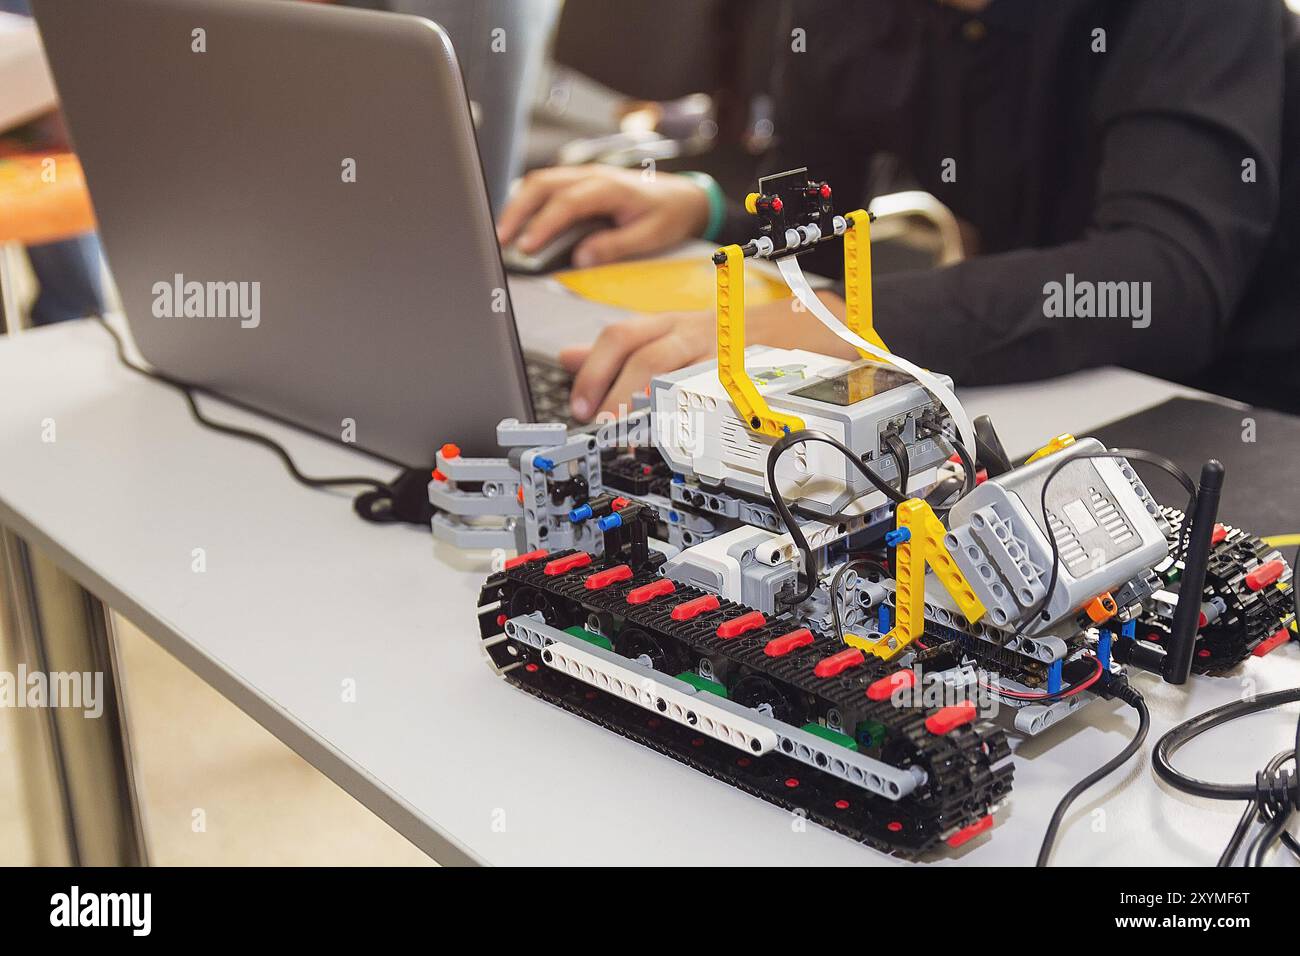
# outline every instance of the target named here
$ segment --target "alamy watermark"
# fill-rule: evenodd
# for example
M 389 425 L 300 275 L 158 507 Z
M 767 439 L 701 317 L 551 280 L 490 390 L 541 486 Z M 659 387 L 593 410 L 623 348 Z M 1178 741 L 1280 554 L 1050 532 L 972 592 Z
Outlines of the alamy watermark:
M 161 281 L 154 283 L 151 290 L 154 296 L 152 314 L 159 318 L 238 318 L 242 328 L 257 328 L 260 324 L 260 281 L 187 281 L 183 274 L 176 273 L 171 281 Z
M 102 892 L 82 891 L 78 885 L 72 885 L 68 891 L 54 894 L 50 900 L 51 910 L 49 920 L 51 926 L 57 928 L 104 927 L 129 929 L 136 937 L 151 935 L 152 894 L 148 892 Z
M 909 709 L 921 707 L 935 709 L 973 704 L 975 715 L 983 719 L 995 719 L 1000 711 L 1001 699 L 996 692 L 1000 685 L 999 674 L 975 668 L 963 668 L 954 673 L 949 671 L 928 672 L 918 662 L 911 669 L 912 678 L 905 680 L 895 679 L 889 699 L 894 708 Z
M 104 713 L 103 672 L 54 672 L 28 671 L 25 664 L 20 664 L 16 672 L 0 671 L 0 707 L 17 708 L 57 708 L 80 709 L 87 718 L 97 719 Z
M 1151 325 L 1151 282 L 1096 282 L 1089 280 L 1076 280 L 1074 273 L 1067 273 L 1064 282 L 1050 281 L 1043 286 L 1043 315 L 1049 318 L 1114 318 L 1129 319 L 1134 329 L 1145 329 Z

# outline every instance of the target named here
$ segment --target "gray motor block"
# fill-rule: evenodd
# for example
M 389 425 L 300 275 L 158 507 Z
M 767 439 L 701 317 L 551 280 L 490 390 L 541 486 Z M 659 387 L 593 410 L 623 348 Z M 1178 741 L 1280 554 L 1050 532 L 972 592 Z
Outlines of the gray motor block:
M 949 514 L 950 531 L 945 540 L 955 560 L 989 611 L 989 624 L 1008 629 L 1016 627 L 1026 611 L 1041 602 L 1053 567 L 1049 533 L 1058 547 L 1058 581 L 1038 618 L 1026 624 L 1025 633 L 1034 634 L 1052 626 L 1095 597 L 1121 587 L 1168 555 L 1168 545 L 1157 507 L 1125 458 L 1097 457 L 1106 451 L 1096 439 L 1084 439 L 1044 458 L 984 482 L 954 505 Z M 1043 490 L 1050 477 L 1044 510 Z

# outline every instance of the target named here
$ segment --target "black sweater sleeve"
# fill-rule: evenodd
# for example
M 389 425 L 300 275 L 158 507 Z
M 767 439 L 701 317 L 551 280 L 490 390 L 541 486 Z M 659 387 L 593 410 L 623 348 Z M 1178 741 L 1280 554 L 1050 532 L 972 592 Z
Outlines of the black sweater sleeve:
M 1113 36 L 1094 92 L 1091 121 L 1099 138 L 1100 164 L 1090 226 L 1078 240 L 1050 248 L 1025 249 L 977 257 L 943 270 L 880 276 L 875 285 L 876 325 L 892 350 L 971 385 L 1043 377 L 1101 364 L 1120 364 L 1159 375 L 1185 375 L 1210 363 L 1266 245 L 1277 208 L 1279 184 L 1282 53 L 1281 6 L 1272 0 L 1239 0 L 1230 4 L 1195 0 L 1145 0 L 1135 6 L 1122 36 Z M 1066 283 L 1068 274 L 1078 283 L 1149 282 L 1149 327 L 1138 328 L 1127 318 L 1049 317 L 1045 305 L 1049 283 Z M 1254 181 L 1243 181 L 1244 161 L 1254 161 Z
M 784 4 L 772 57 L 775 143 L 762 160 L 762 175 L 807 166 L 812 176 L 830 183 L 837 194 L 836 211 L 848 211 L 863 203 L 872 151 L 879 147 L 880 132 L 897 113 L 900 104 L 890 96 L 850 97 L 843 95 L 846 90 L 889 89 L 897 64 L 862 55 L 863 42 L 876 45 L 881 41 L 875 34 L 888 29 L 890 4 L 875 0 L 806 0 Z M 742 243 L 757 236 L 758 220 L 737 203 L 730 203 L 720 239 Z M 801 256 L 801 264 L 810 271 L 836 275 L 842 267 L 842 253 L 829 250 Z M 844 29 L 845 18 L 852 18 L 856 29 Z M 915 51 L 909 49 L 904 56 L 915 61 Z

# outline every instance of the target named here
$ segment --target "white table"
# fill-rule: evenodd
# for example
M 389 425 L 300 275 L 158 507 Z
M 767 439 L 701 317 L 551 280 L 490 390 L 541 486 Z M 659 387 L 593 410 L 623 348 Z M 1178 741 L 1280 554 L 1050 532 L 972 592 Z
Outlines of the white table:
M 491 674 L 479 650 L 474 605 L 490 556 L 445 548 L 416 528 L 366 525 L 353 517 L 346 494 L 312 492 L 295 484 L 266 450 L 197 427 L 176 394 L 119 367 L 105 331 L 85 321 L 0 340 L 0 524 L 31 545 L 433 857 L 445 863 L 540 864 L 604 863 L 880 865 L 894 861 L 816 826 L 793 826 L 791 815 L 520 692 Z M 1212 863 L 1241 807 L 1191 800 L 1158 787 L 1145 756 L 1083 799 L 1058 845 L 1057 860 L 1083 864 Z M 1018 750 L 1014 793 L 995 830 L 952 858 L 962 863 L 1031 863 L 1051 808 L 1070 784 L 1125 744 L 1133 721 L 1121 704 L 1101 703 Z M 1181 389 L 1132 373 L 1110 368 L 1036 386 L 970 391 L 969 408 L 993 413 L 1014 455 L 1061 431 L 1078 431 L 1164 400 Z M 1246 721 L 1228 748 L 1214 735 L 1187 748 L 1187 767 L 1221 779 L 1245 780 L 1288 740 L 1295 718 L 1273 713 Z M 390 474 L 372 459 L 209 400 L 205 407 L 223 420 L 253 425 L 283 442 L 307 472 Z M 1172 723 L 1241 694 L 1241 680 L 1194 680 L 1188 693 L 1138 677 L 1155 717 L 1152 741 Z M 1300 684 L 1300 659 L 1294 644 L 1241 672 L 1262 691 Z M 207 570 L 193 571 L 195 548 L 202 548 Z M 41 441 L 52 419 L 57 441 Z

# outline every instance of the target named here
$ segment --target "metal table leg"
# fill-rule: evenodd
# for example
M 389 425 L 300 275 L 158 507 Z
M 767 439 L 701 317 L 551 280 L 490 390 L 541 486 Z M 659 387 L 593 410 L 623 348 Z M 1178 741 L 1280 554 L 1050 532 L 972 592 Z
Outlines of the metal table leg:
M 20 707 L 13 712 L 19 717 L 18 754 L 37 863 L 45 865 L 147 865 L 147 855 L 131 759 L 111 617 L 105 605 L 10 529 L 0 527 L 0 594 L 4 595 L 0 625 L 7 667 L 13 675 L 102 674 L 94 716 L 84 707 Z
M 0 334 L 20 331 L 23 327 L 17 292 L 17 278 L 14 267 L 15 250 L 19 248 L 16 243 L 0 243 Z

